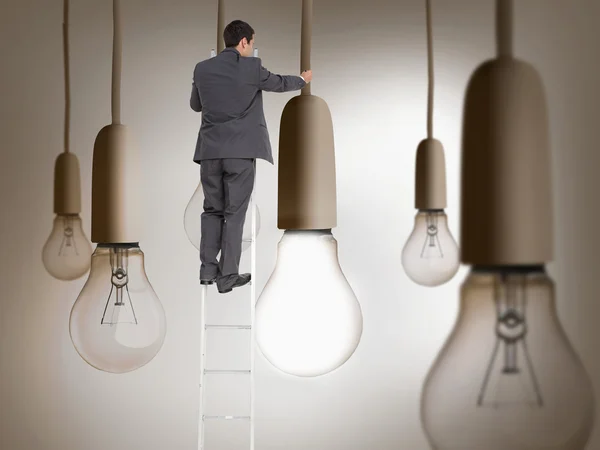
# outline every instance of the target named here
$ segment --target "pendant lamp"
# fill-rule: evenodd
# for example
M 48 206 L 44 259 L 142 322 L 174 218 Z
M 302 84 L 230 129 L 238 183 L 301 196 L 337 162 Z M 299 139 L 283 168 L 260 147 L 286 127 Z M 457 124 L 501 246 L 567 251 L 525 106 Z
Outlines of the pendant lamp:
M 447 205 L 445 157 L 442 143 L 433 137 L 433 116 L 434 82 L 433 59 L 433 37 L 430 1 L 426 0 L 426 14 L 428 53 L 428 95 L 427 118 L 427 138 L 421 141 L 417 149 L 415 183 L 415 207 L 418 211 L 415 217 L 415 226 L 402 251 L 402 264 L 406 273 L 411 280 L 420 285 L 431 287 L 442 285 L 454 277 L 459 268 L 459 252 L 458 247 L 449 229 L 445 209 Z
M 533 66 L 514 57 L 512 50 L 512 0 L 497 0 L 497 29 L 498 51 L 496 58 L 483 62 L 472 75 L 467 86 L 464 106 L 462 150 L 461 261 L 472 269 L 462 285 L 459 314 L 455 327 L 427 376 L 422 395 L 422 422 L 431 446 L 439 450 L 496 450 L 517 449 L 540 450 L 584 450 L 591 433 L 594 419 L 594 400 L 590 378 L 558 320 L 554 283 L 545 270 L 553 255 L 552 194 L 548 121 L 545 95 L 541 77 Z
M 283 109 L 280 126 L 278 181 L 278 228 L 285 230 L 278 247 L 276 266 L 256 304 L 256 338 L 261 352 L 272 365 L 290 375 L 312 377 L 328 373 L 344 364 L 351 356 L 359 344 L 362 333 L 362 312 L 358 301 L 342 271 L 338 259 L 337 242 L 331 231 L 337 224 L 335 157 L 332 118 L 325 100 L 311 94 L 311 85 L 307 84 L 298 96 L 293 97 Z M 301 70 L 310 69 L 312 11 L 312 0 L 302 0 Z
M 201 180 L 198 185 L 186 207 L 184 215 L 184 229 L 189 240 L 196 249 L 200 250 L 201 232 L 201 216 L 203 212 L 204 196 Z M 224 0 L 218 0 L 217 13 L 217 51 L 211 49 L 211 58 L 224 49 L 224 38 L 223 34 L 224 28 Z M 250 247 L 252 240 L 251 217 L 252 209 L 248 208 L 243 230 L 242 243 L 242 251 L 246 250 Z M 254 206 L 256 225 L 256 233 L 258 236 L 260 229 L 260 212 L 256 202 L 252 202 Z M 256 48 L 253 56 L 257 56 Z
M 164 310 L 145 273 L 144 255 L 139 245 L 139 226 L 137 181 L 139 164 L 136 147 L 128 128 L 121 123 L 120 110 L 121 54 L 122 31 L 121 30 L 120 0 L 113 0 L 113 22 L 112 123 L 101 129 L 94 143 L 92 181 L 92 240 L 97 246 L 91 258 L 91 269 L 88 279 L 72 309 L 70 317 L 70 335 L 76 350 L 87 363 L 100 370 L 115 373 L 124 373 L 138 369 L 153 359 L 162 346 L 166 331 L 166 323 Z
M 64 150 L 57 158 L 55 162 L 54 179 L 54 211 L 56 215 L 51 233 L 42 250 L 42 259 L 44 266 L 50 275 L 59 280 L 70 281 L 81 277 L 89 270 L 92 247 L 82 228 L 82 221 L 80 217 L 81 207 L 81 190 L 79 162 L 77 156 L 70 151 L 70 102 L 69 39 L 68 31 L 69 27 L 69 0 L 64 0 L 63 5 L 64 16 L 63 25 L 63 42 L 64 64 L 65 96 L 64 145 Z

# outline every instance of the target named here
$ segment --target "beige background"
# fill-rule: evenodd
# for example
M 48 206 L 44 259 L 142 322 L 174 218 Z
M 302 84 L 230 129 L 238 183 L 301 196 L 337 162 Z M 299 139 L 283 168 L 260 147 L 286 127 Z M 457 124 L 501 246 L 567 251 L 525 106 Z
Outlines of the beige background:
M 143 197 L 139 210 L 145 225 L 140 240 L 147 258 L 146 271 L 166 310 L 169 330 L 163 349 L 151 364 L 132 374 L 117 376 L 94 371 L 77 356 L 68 336 L 68 313 L 86 278 L 67 284 L 51 279 L 41 264 L 41 249 L 51 230 L 53 161 L 62 148 L 63 94 L 61 35 L 62 0 L 2 0 L 0 8 L 0 202 L 2 206 L 0 287 L 0 449 L 5 450 L 188 450 L 196 449 L 197 417 L 199 286 L 197 253 L 185 236 L 182 217 L 185 207 L 198 182 L 198 167 L 191 162 L 199 118 L 187 107 L 194 62 L 207 56 L 214 45 L 216 3 L 196 0 L 124 0 L 123 118 L 140 141 Z M 426 80 L 424 1 L 369 0 L 361 3 L 338 0 L 317 0 L 314 6 L 313 93 L 326 99 L 333 115 L 337 152 L 338 228 L 333 231 L 340 244 L 340 262 L 362 304 L 365 330 L 359 350 L 342 369 L 320 379 L 300 380 L 278 374 L 258 353 L 256 363 L 256 445 L 259 450 L 301 450 L 428 449 L 419 421 L 419 395 L 425 374 L 452 327 L 457 313 L 457 289 L 467 271 L 464 267 L 448 285 L 432 290 L 412 285 L 400 267 L 401 248 L 412 227 L 414 150 L 425 134 Z M 550 266 L 558 285 L 558 308 L 562 322 L 600 392 L 600 332 L 598 206 L 600 151 L 598 144 L 600 53 L 600 4 L 593 0 L 516 0 L 516 53 L 538 66 L 547 88 L 551 122 L 555 188 L 556 262 Z M 458 230 L 460 125 L 464 87 L 475 65 L 493 54 L 493 0 L 434 1 L 436 75 L 435 134 L 446 146 L 450 225 Z M 94 137 L 110 118 L 111 0 L 73 0 L 71 6 L 73 122 L 72 149 L 80 157 L 84 223 L 89 237 L 91 161 Z M 241 17 L 257 29 L 257 45 L 266 67 L 280 73 L 296 73 L 299 68 L 300 0 L 227 0 L 226 21 Z M 273 268 L 280 231 L 276 229 L 276 169 L 260 161 L 256 197 L 262 211 L 263 229 L 258 241 L 259 292 Z M 274 149 L 278 141 L 279 118 L 284 105 L 294 94 L 266 94 L 265 109 Z M 600 450 L 600 427 L 596 428 L 589 450 Z

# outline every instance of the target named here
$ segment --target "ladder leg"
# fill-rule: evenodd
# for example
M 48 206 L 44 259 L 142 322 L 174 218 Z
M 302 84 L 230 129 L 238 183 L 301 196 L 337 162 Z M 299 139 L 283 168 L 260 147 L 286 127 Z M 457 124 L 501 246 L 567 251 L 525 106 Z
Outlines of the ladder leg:
M 204 438 L 205 434 L 204 429 L 205 391 L 205 365 L 206 343 L 206 306 L 207 286 L 203 285 L 201 288 L 201 300 L 200 341 L 201 345 L 200 364 L 200 374 L 199 397 L 199 414 L 198 418 L 199 422 L 198 427 L 198 450 L 204 450 Z
M 250 418 L 250 450 L 254 450 L 254 403 L 255 399 L 254 370 L 254 361 L 255 355 L 254 351 L 255 333 L 255 312 L 256 292 L 255 288 L 256 284 L 256 211 L 254 197 L 255 199 L 256 178 L 256 160 L 254 160 L 254 168 L 255 174 L 253 192 L 251 199 L 252 216 L 251 257 L 251 271 L 252 283 L 250 287 L 250 305 L 251 324 L 249 349 L 250 353 Z

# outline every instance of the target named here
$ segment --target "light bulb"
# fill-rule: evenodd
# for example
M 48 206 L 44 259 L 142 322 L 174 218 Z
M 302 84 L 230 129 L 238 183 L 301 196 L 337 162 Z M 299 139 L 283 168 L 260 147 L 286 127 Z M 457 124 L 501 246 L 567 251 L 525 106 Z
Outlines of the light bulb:
M 72 308 L 69 327 L 72 341 L 77 351 L 86 362 L 99 370 L 115 373 L 123 373 L 135 370 L 143 366 L 153 359 L 162 346 L 166 332 L 166 320 L 163 308 L 145 273 L 143 253 L 137 245 L 127 244 L 99 244 L 93 254 L 89 278 Z
M 459 269 L 459 248 L 448 227 L 447 218 L 444 210 L 419 210 L 415 217 L 415 226 L 402 251 L 402 264 L 406 273 L 411 280 L 420 285 L 432 287 L 441 285 L 452 279 Z
M 200 250 L 201 230 L 201 216 L 204 210 L 204 196 L 201 182 L 199 183 L 186 208 L 184 215 L 184 226 L 188 239 L 196 249 Z M 242 251 L 246 250 L 250 247 L 252 240 L 251 214 L 252 210 L 249 206 L 247 212 L 243 230 L 242 245 Z M 256 225 L 256 234 L 259 235 L 260 225 L 260 213 L 257 205 L 255 203 Z
M 432 447 L 439 450 L 583 450 L 592 430 L 594 415 L 594 403 L 591 383 L 581 362 L 567 338 L 557 318 L 553 283 L 542 266 L 517 266 L 511 267 L 474 268 L 462 286 L 459 315 L 455 328 L 432 368 L 425 383 L 422 400 L 422 421 Z
M 53 227 L 50 235 L 43 248 L 42 255 L 42 260 L 45 267 L 49 274 L 60 280 L 68 281 L 77 279 L 84 275 L 90 268 L 90 259 L 92 252 L 92 247 L 82 228 L 82 221 L 78 214 L 57 214 L 54 220 Z
M 343 273 L 338 261 L 337 242 L 329 230 L 318 230 L 298 231 L 286 230 L 278 246 L 277 264 L 256 304 L 256 333 L 257 343 L 265 358 L 273 365 L 287 374 L 308 377 L 323 375 L 341 366 L 351 357 L 358 345 L 362 334 L 362 315 L 359 303 Z

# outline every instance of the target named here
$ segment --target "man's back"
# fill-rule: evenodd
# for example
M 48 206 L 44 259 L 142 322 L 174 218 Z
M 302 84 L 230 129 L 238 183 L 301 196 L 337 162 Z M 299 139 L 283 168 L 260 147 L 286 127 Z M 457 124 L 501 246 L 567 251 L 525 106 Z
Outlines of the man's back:
M 203 61 L 197 64 L 194 71 L 194 81 L 190 103 L 191 108 L 196 111 L 202 111 L 202 121 L 193 161 L 198 163 L 206 159 L 239 158 L 261 158 L 273 163 L 270 142 L 263 110 L 262 90 L 277 92 L 291 91 L 300 89 L 306 84 L 300 76 L 284 76 L 273 74 L 263 67 L 259 58 L 241 56 L 235 48 L 226 48 L 218 56 Z

